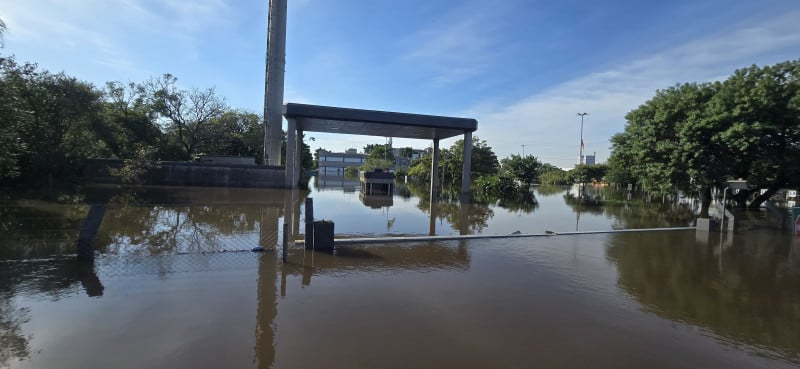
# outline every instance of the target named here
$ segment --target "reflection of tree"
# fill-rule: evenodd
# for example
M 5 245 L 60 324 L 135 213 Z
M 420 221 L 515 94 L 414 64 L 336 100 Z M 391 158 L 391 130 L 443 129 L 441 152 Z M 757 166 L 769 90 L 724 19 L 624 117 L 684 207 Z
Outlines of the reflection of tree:
M 577 213 L 586 213 L 600 215 L 604 214 L 614 220 L 613 228 L 622 229 L 687 226 L 696 217 L 694 212 L 687 204 L 675 205 L 671 203 L 647 202 L 640 199 L 627 200 L 627 192 L 608 188 L 587 188 L 586 192 L 579 197 L 574 191 L 567 191 L 563 196 L 565 203 Z
M 29 319 L 27 309 L 17 309 L 12 305 L 10 297 L 3 293 L 0 297 L 0 367 L 8 367 L 11 360 L 21 360 L 26 358 L 30 355 L 29 341 L 30 337 L 26 337 L 22 331 L 21 325 Z
M 800 361 L 800 259 L 787 253 L 790 237 L 753 231 L 735 236 L 731 247 L 724 250 L 721 271 L 719 261 L 719 246 L 713 242 L 709 245 L 696 245 L 691 232 L 672 232 L 616 234 L 610 237 L 606 256 L 618 266 L 618 285 L 652 312 L 673 320 L 686 322 L 709 329 L 725 338 L 777 351 L 796 362 Z
M 0 199 L 0 235 L 0 259 L 11 259 L 44 257 L 56 254 L 74 253 L 78 233 L 81 224 L 85 218 L 88 207 L 82 204 L 76 203 L 71 199 L 62 199 L 68 202 L 47 202 L 36 200 L 7 199 Z
M 188 252 L 193 253 L 219 251 L 232 248 L 221 240 L 219 236 L 226 236 L 256 232 L 262 220 L 261 207 L 203 206 L 143 205 L 127 205 L 115 208 L 109 208 L 98 236 L 97 245 L 107 245 L 107 251 L 113 252 L 128 251 L 146 251 L 153 254 L 167 252 Z
M 28 293 L 39 293 L 54 299 L 59 299 L 62 295 L 76 292 L 74 286 L 79 283 L 83 286 L 88 296 L 102 296 L 103 287 L 94 272 L 93 266 L 79 263 L 71 259 L 55 259 L 43 261 L 5 262 L 0 269 L 0 367 L 7 367 L 10 361 L 25 359 L 31 353 L 30 342 L 31 337 L 25 335 L 21 326 L 29 321 L 29 308 L 19 308 L 14 305 L 15 295 L 21 291 Z
M 564 187 L 563 186 L 553 185 L 541 185 L 535 187 L 536 193 L 540 194 L 543 196 L 548 196 L 553 195 L 560 194 L 564 191 Z
M 488 220 L 495 216 L 493 211 L 486 203 L 478 203 L 460 204 L 460 188 L 456 189 L 446 189 L 439 195 L 439 201 L 435 203 L 435 208 L 436 218 L 445 220 L 455 229 L 463 229 L 467 227 L 473 232 L 481 232 L 488 224 Z M 420 199 L 416 207 L 426 214 L 430 213 L 430 197 L 429 188 L 423 184 L 416 184 L 409 183 L 408 187 L 411 192 Z M 466 224 L 462 224 L 462 206 L 467 206 L 466 217 Z
M 522 189 L 510 194 L 505 194 L 497 198 L 495 203 L 499 206 L 513 212 L 516 212 L 528 214 L 532 212 L 539 207 L 538 201 L 537 201 L 532 192 L 526 189 Z

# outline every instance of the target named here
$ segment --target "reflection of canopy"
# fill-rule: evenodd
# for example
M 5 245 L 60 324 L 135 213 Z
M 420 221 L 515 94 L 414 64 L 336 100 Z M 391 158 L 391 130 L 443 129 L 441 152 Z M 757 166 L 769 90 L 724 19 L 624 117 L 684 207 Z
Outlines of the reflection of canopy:
M 391 244 L 348 246 L 338 246 L 334 255 L 320 252 L 314 252 L 313 267 L 315 273 L 344 271 L 349 270 L 366 270 L 378 267 L 383 270 L 392 269 L 436 268 L 455 269 L 468 268 L 470 259 L 463 243 L 449 243 L 429 242 L 410 245 Z M 312 252 L 300 249 L 291 249 L 289 258 L 291 263 L 311 266 L 311 256 Z M 300 270 L 290 270 L 290 272 L 300 272 Z

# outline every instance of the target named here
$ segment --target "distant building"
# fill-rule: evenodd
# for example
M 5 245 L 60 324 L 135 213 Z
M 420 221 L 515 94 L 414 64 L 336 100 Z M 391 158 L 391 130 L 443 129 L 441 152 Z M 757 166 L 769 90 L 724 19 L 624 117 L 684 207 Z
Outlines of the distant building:
M 426 150 L 412 149 L 411 157 L 407 157 L 400 155 L 404 152 L 404 148 L 392 148 L 392 153 L 395 159 L 395 168 L 408 168 L 413 161 L 417 160 L 426 153 Z
M 344 176 L 345 168 L 350 167 L 360 167 L 365 163 L 367 155 L 358 153 L 356 149 L 349 149 L 342 153 L 336 153 L 323 150 L 319 150 L 318 167 L 318 174 L 322 176 Z
M 596 164 L 596 153 L 592 155 L 585 155 L 581 156 L 580 160 L 580 164 L 592 165 Z

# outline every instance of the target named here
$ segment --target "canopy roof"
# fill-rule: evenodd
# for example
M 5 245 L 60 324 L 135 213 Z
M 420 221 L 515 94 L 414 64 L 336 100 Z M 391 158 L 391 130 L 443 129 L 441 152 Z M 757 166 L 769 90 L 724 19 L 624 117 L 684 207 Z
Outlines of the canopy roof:
M 355 109 L 291 103 L 287 103 L 283 108 L 283 115 L 288 119 L 296 119 L 296 129 L 304 131 L 389 137 L 421 139 L 444 139 L 461 135 L 467 132 L 474 132 L 477 128 L 477 121 L 473 119 L 381 111 Z

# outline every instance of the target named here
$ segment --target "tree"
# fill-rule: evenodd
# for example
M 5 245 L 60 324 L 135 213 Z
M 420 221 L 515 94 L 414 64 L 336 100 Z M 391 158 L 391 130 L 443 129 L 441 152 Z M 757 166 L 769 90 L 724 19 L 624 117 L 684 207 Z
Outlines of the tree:
M 659 194 L 677 191 L 698 192 L 702 200 L 704 213 L 709 204 L 711 187 L 723 187 L 726 179 L 741 178 L 747 179 L 751 187 L 735 196 L 741 206 L 759 188 L 767 188 L 766 192 L 754 198 L 749 206 L 757 207 L 781 188 L 800 184 L 800 61 L 789 61 L 772 66 L 760 67 L 754 66 L 737 71 L 724 82 L 709 84 L 685 84 L 657 92 L 656 96 L 626 116 L 628 122 L 624 132 L 612 137 L 612 153 L 609 163 L 614 179 L 635 180 L 647 191 Z
M 529 155 L 524 157 L 517 155 L 512 155 L 508 158 L 502 159 L 500 163 L 501 167 L 501 173 L 509 176 L 514 179 L 526 184 L 527 187 L 538 178 L 540 169 L 542 167 L 542 163 L 535 157 Z
M 413 148 L 409 147 L 405 147 L 401 149 L 399 153 L 401 157 L 408 158 L 410 159 L 413 155 L 414 151 Z
M 368 146 L 370 149 L 368 155 L 362 168 L 367 171 L 380 168 L 383 169 L 387 169 L 394 166 L 394 156 L 391 151 L 391 148 L 387 145 L 368 145 L 364 148 L 366 153 Z
M 567 172 L 551 164 L 546 163 L 542 165 L 540 171 L 539 180 L 541 184 L 548 185 L 563 185 L 570 184 L 571 181 Z
M 98 135 L 107 145 L 112 154 L 118 158 L 126 158 L 139 157 L 143 149 L 148 152 L 153 148 L 157 147 L 162 138 L 162 134 L 155 119 L 155 112 L 152 105 L 147 103 L 147 93 L 143 85 L 130 82 L 126 84 L 119 82 L 107 82 L 104 90 L 105 102 L 102 117 L 97 123 L 96 131 Z
M 0 80 L 0 102 L 0 148 L 0 180 L 14 178 L 20 175 L 19 159 L 26 149 L 26 145 L 22 135 L 23 120 L 28 118 L 21 99 L 22 93 L 27 87 L 27 81 L 35 69 L 35 65 L 28 64 L 21 66 L 17 65 L 13 58 L 6 58 L 0 57 L 0 72 L 2 72 Z
M 263 129 L 260 116 L 256 114 L 234 110 L 227 110 L 218 117 L 211 119 L 206 128 L 201 134 L 196 150 L 199 153 L 218 155 L 244 156 L 253 157 L 257 163 L 262 162 L 263 150 Z
M 486 141 L 480 139 L 476 136 L 473 141 L 471 160 L 471 172 L 472 178 L 477 178 L 483 176 L 497 174 L 499 165 L 496 155 Z M 460 183 L 463 169 L 463 140 L 458 140 L 448 149 L 440 150 L 439 171 L 445 183 L 455 184 Z M 419 159 L 413 162 L 410 167 L 408 172 L 409 176 L 426 181 L 430 180 L 432 158 L 430 154 L 425 154 Z
M 106 151 L 104 142 L 98 139 L 95 129 L 102 103 L 102 93 L 89 84 L 63 74 L 52 74 L 45 70 L 39 70 L 35 64 L 18 65 L 13 58 L 0 58 L 0 66 L 3 72 L 0 82 L 2 89 L 0 97 L 0 141 L 2 148 L 0 155 L 0 178 L 15 178 L 19 183 L 34 184 L 53 184 L 55 178 L 76 176 L 82 158 L 92 155 L 102 154 Z
M 195 88 L 188 91 L 179 89 L 176 85 L 177 78 L 170 74 L 164 74 L 161 78 L 149 80 L 148 84 L 155 109 L 165 120 L 161 123 L 183 149 L 183 160 L 191 160 L 208 125 L 215 118 L 219 118 L 226 109 L 225 100 L 215 95 L 214 88 L 202 90 Z
M 430 173 L 432 158 L 430 154 L 424 154 L 418 159 L 411 163 L 408 171 L 408 175 L 412 178 L 416 180 L 426 181 L 430 180 Z
M 725 178 L 743 178 L 748 180 L 750 189 L 738 193 L 735 197 L 741 206 L 745 205 L 746 199 L 760 188 L 766 188 L 766 192 L 755 197 L 749 207 L 756 209 L 780 189 L 800 185 L 800 59 L 760 68 L 756 66 L 738 70 L 722 84 L 721 88 L 709 104 L 708 119 L 721 129 L 713 138 L 716 144 L 724 148 L 722 154 L 726 159 Z
M 579 164 L 572 170 L 569 173 L 573 183 L 601 182 L 606 174 L 608 169 L 607 165 L 601 164 L 587 165 L 589 164 Z
M 471 153 L 471 177 L 476 178 L 483 176 L 497 174 L 499 167 L 499 163 L 496 155 L 485 140 L 481 140 L 476 136 L 473 140 L 473 145 Z M 455 184 L 460 183 L 463 170 L 463 140 L 458 140 L 448 149 L 442 151 L 441 158 L 442 167 L 441 171 L 446 182 Z

